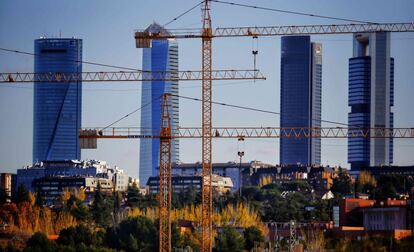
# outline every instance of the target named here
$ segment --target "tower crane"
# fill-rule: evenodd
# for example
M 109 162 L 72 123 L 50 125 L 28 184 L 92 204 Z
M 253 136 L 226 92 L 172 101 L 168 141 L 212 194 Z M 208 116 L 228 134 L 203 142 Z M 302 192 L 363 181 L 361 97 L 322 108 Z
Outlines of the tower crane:
M 178 39 L 201 38 L 202 44 L 201 55 L 202 53 L 202 125 L 201 129 L 202 147 L 202 218 L 201 222 L 202 238 L 202 246 L 201 251 L 212 251 L 212 239 L 213 235 L 212 224 L 212 192 L 211 188 L 212 174 L 212 140 L 213 135 L 212 120 L 212 42 L 212 38 L 247 37 L 272 36 L 289 35 L 309 35 L 332 34 L 342 34 L 372 32 L 414 32 L 414 23 L 383 23 L 379 24 L 375 23 L 349 24 L 319 25 L 283 26 L 219 28 L 213 30 L 211 22 L 211 0 L 205 0 L 202 4 L 202 27 L 201 31 L 187 30 L 176 30 L 172 33 L 167 35 L 156 33 L 146 32 L 143 30 L 135 32 L 135 40 L 146 41 L 148 46 L 151 39 Z

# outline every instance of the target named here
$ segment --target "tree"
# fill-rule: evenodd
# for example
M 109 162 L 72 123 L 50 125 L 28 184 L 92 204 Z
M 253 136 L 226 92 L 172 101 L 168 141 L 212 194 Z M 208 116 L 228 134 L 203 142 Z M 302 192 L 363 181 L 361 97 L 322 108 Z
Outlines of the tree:
M 249 251 L 253 249 L 255 245 L 256 244 L 263 243 L 264 241 L 264 237 L 259 229 L 253 226 L 246 228 L 243 234 L 244 236 L 245 243 L 245 247 L 244 248 Z
M 45 234 L 38 232 L 37 232 L 27 241 L 26 245 L 26 249 L 25 247 L 24 252 L 53 252 L 57 250 L 56 248 L 56 244 L 48 239 Z
M 89 210 L 82 202 L 78 201 L 74 204 L 70 210 L 71 215 L 77 219 L 75 220 L 82 221 L 86 221 L 90 218 L 90 214 Z
M 139 207 L 140 197 L 139 189 L 138 188 L 135 182 L 131 185 L 133 186 L 129 186 L 127 192 L 127 205 L 131 207 Z
M 2 207 L 7 201 L 9 197 L 5 189 L 4 188 L 0 188 L 0 207 Z
M 331 190 L 333 192 L 342 195 L 346 195 L 351 193 L 352 186 L 352 182 L 350 177 L 348 173 L 345 169 L 340 168 L 337 178 L 334 179 L 333 184 Z
M 226 226 L 228 227 L 224 227 L 221 233 L 219 233 L 216 239 L 216 243 L 215 246 L 214 251 L 221 252 L 242 252 L 244 248 L 244 239 L 242 235 L 238 233 L 236 229 L 232 227 Z
M 111 217 L 111 208 L 112 204 L 110 204 L 103 194 L 101 190 L 101 187 L 99 182 L 94 195 L 94 199 L 91 210 L 93 218 L 96 224 L 97 224 L 103 227 L 107 227 L 110 223 Z
M 263 220 L 268 221 L 279 221 L 283 222 L 292 220 L 293 219 L 297 221 L 303 221 L 304 217 L 304 206 L 308 203 L 306 199 L 302 193 L 298 192 L 294 192 L 289 194 L 284 198 L 277 194 L 273 194 L 267 195 L 267 200 L 263 210 Z
M 158 239 L 156 239 L 157 233 L 158 233 L 154 223 L 149 219 L 145 217 L 141 216 L 139 217 L 129 218 L 121 222 L 119 226 L 110 228 L 107 231 L 106 240 L 109 247 L 119 250 L 132 251 L 156 251 L 158 244 Z
M 66 229 L 61 230 L 60 234 L 59 232 L 59 237 L 57 241 L 58 244 L 73 247 L 77 247 L 82 244 L 83 244 L 89 247 L 90 246 L 95 244 L 95 237 L 93 233 L 87 227 L 83 225 L 80 225 L 76 227 L 70 227 Z
M 44 203 L 44 198 L 41 194 L 40 190 L 38 190 L 35 196 L 35 205 L 39 207 L 43 207 L 43 206 L 45 202 Z
M 30 202 L 31 200 L 29 194 L 29 193 L 24 185 L 25 184 L 20 184 L 18 188 L 14 198 L 14 202 L 17 204 L 19 204 L 23 202 Z
M 358 178 L 356 182 L 356 192 L 368 193 L 371 194 L 375 189 L 377 185 L 377 182 L 374 176 L 370 175 L 372 174 L 366 171 L 360 171 Z

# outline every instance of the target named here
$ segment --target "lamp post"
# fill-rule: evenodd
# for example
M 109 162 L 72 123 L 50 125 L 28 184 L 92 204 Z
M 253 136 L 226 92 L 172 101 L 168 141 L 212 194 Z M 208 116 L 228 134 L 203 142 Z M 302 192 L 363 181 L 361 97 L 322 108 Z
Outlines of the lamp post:
M 243 136 L 239 136 L 238 141 L 238 147 L 239 165 L 239 194 L 241 198 L 242 196 L 242 158 L 244 155 L 244 138 Z

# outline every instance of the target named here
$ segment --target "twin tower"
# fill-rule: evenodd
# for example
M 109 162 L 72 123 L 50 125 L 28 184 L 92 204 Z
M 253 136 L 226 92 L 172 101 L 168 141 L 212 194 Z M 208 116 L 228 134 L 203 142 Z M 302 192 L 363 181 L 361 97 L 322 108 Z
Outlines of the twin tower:
M 351 109 L 348 115 L 348 127 L 354 128 L 393 127 L 393 115 L 392 111 L 394 91 L 394 60 L 390 56 L 390 34 L 385 32 L 378 33 L 353 34 L 353 56 L 349 61 L 349 84 L 348 101 Z M 66 83 L 35 83 L 34 91 L 33 161 L 81 159 L 78 135 L 81 126 L 82 90 L 81 81 Z M 281 110 L 280 127 L 321 127 L 322 95 L 322 44 L 312 43 L 309 36 L 289 36 L 281 38 Z M 35 73 L 60 72 L 82 72 L 82 39 L 42 39 L 35 40 Z M 351 165 L 351 169 L 357 170 L 366 166 L 389 165 L 393 160 L 393 139 L 366 139 L 348 139 L 348 161 Z M 155 135 L 159 134 L 161 115 L 160 97 L 166 92 L 178 95 L 178 81 L 148 81 L 142 83 L 142 96 L 141 127 L 148 131 L 142 133 Z M 321 139 L 280 139 L 280 164 L 285 165 L 291 164 L 316 165 L 321 164 Z M 175 40 L 153 40 L 150 48 L 143 49 L 143 70 L 154 71 L 178 71 L 178 46 Z M 140 181 L 145 183 L 150 176 L 157 173 L 159 154 L 159 139 L 142 139 L 140 143 Z M 179 117 L 179 105 L 177 96 L 172 97 L 171 125 L 173 129 L 178 127 Z M 179 141 L 173 140 L 172 161 L 176 163 L 179 159 Z M 169 33 L 161 26 L 154 23 L 146 29 L 155 33 Z
M 349 59 L 349 77 L 348 104 L 351 109 L 348 115 L 348 123 L 347 127 L 360 129 L 379 128 L 393 128 L 393 114 L 391 110 L 394 103 L 394 59 L 390 57 L 390 34 L 385 32 L 353 34 L 353 57 Z M 281 114 L 280 127 L 309 127 L 316 128 L 321 127 L 322 79 L 322 48 L 321 44 L 311 42 L 309 36 L 290 36 L 281 38 Z M 390 165 L 393 161 L 393 138 L 348 138 L 348 161 L 351 165 L 351 170 L 358 170 L 365 167 L 371 166 Z M 309 139 L 280 139 L 280 163 L 284 165 L 300 163 L 304 165 L 319 165 L 321 161 L 321 138 L 311 138 Z M 340 96 L 344 94 L 336 94 Z

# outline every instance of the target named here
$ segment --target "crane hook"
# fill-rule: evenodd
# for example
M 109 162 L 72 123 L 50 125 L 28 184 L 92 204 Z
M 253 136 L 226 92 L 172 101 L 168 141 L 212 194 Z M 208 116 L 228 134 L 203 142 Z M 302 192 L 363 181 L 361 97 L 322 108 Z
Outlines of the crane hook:
M 252 45 L 252 52 L 254 64 L 254 68 L 253 68 L 255 72 L 257 70 L 256 65 L 256 57 L 258 54 L 258 36 L 255 35 L 251 38 L 253 38 Z M 255 78 L 254 81 L 255 83 Z

